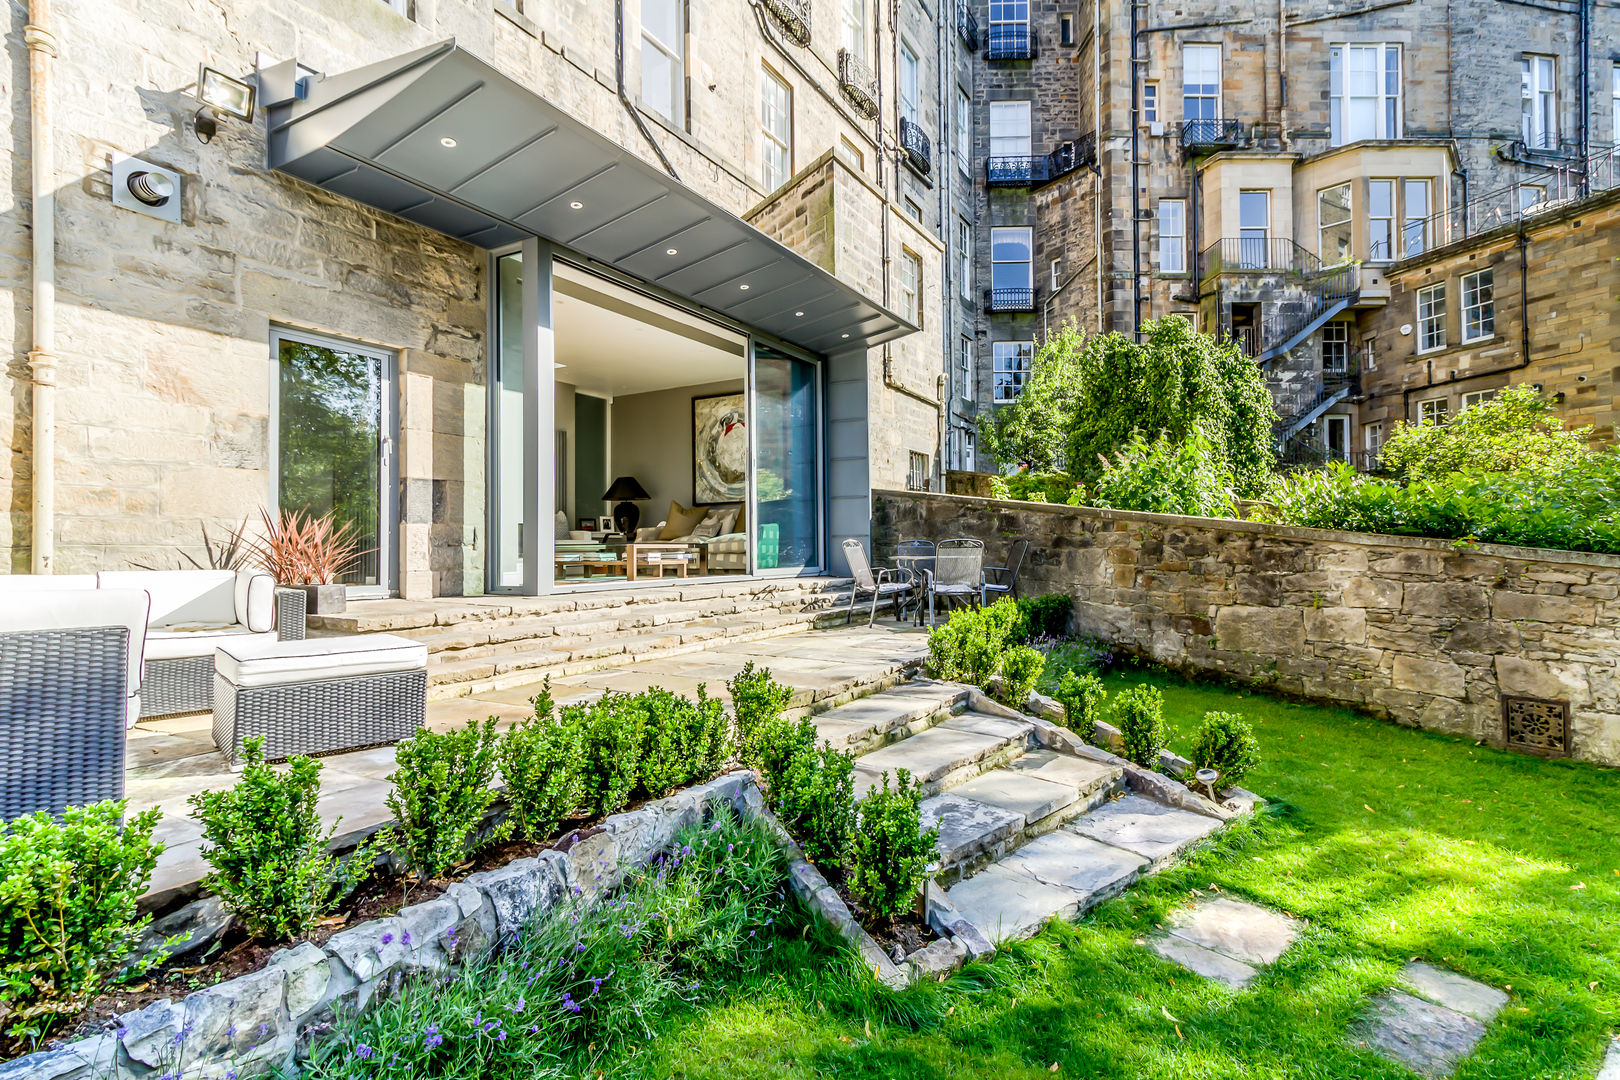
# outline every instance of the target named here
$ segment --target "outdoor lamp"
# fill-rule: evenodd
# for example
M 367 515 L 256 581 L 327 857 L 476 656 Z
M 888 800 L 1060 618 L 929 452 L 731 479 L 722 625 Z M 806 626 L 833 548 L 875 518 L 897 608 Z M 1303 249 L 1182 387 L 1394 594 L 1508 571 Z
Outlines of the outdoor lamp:
M 633 476 L 621 476 L 616 479 L 601 498 L 606 501 L 619 503 L 613 510 L 615 525 L 627 541 L 631 540 L 639 523 L 640 511 L 634 503 L 652 498 Z
M 200 66 L 196 95 L 203 104 L 194 117 L 194 126 L 198 139 L 206 144 L 217 132 L 217 124 L 210 110 L 251 123 L 257 90 L 253 83 L 227 75 L 204 64 Z

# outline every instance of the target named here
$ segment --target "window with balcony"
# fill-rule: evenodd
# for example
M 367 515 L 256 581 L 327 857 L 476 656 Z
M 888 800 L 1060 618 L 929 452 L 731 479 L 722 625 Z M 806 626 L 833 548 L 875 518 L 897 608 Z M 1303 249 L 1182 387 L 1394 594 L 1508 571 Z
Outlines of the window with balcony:
M 958 218 L 957 240 L 961 296 L 965 299 L 970 299 L 972 295 L 973 269 L 973 241 L 971 225 L 966 218 Z
M 1445 283 L 1439 283 L 1417 290 L 1416 311 L 1418 325 L 1417 351 L 1421 353 L 1443 348 L 1446 344 L 1445 307 Z
M 1331 142 L 1336 145 L 1369 139 L 1394 139 L 1402 136 L 1401 48 L 1393 44 L 1339 44 L 1330 46 L 1330 116 Z
M 906 248 L 902 248 L 900 263 L 900 288 L 901 316 L 916 326 L 921 327 L 923 314 L 922 305 L 922 265 L 920 256 Z
M 1402 230 L 1402 257 L 1408 257 L 1420 254 L 1427 250 L 1429 238 L 1429 218 L 1432 213 L 1429 180 L 1407 180 L 1403 181 Z
M 1239 205 L 1239 265 L 1246 269 L 1263 269 L 1268 266 L 1270 221 L 1270 192 L 1265 190 L 1247 190 L 1240 192 Z
M 868 39 L 867 18 L 868 0 L 842 0 L 842 46 L 855 58 L 865 61 L 868 51 Z
M 1519 206 L 1521 213 L 1528 211 L 1547 200 L 1547 190 L 1546 185 L 1524 184 L 1519 187 Z
M 642 0 L 641 98 L 650 109 L 677 125 L 683 125 L 685 116 L 685 0 Z
M 906 43 L 902 42 L 900 50 L 899 71 L 899 96 L 900 118 L 912 124 L 920 124 L 919 103 L 919 60 L 915 51 Z
M 1462 310 L 1462 342 L 1467 343 L 1488 339 L 1494 336 L 1493 269 L 1486 269 L 1460 277 L 1460 287 Z
M 1322 350 L 1322 367 L 1325 374 L 1346 374 L 1349 368 L 1351 322 L 1344 320 L 1334 320 L 1323 325 Z
M 1417 401 L 1418 419 L 1418 424 L 1439 424 L 1444 423 L 1449 413 L 1448 401 L 1445 396 Z
M 1182 45 L 1183 120 L 1219 120 L 1221 113 L 1221 46 L 1217 44 L 1189 44 Z
M 1030 5 L 1029 0 L 989 0 L 989 22 L 986 41 L 986 60 L 1008 60 L 1029 59 L 1033 52 L 1029 23 Z
M 1372 261 L 1386 261 L 1394 258 L 1395 179 L 1373 179 L 1368 181 L 1368 259 Z
M 1033 341 L 1000 341 L 993 343 L 993 399 L 997 404 L 1014 401 L 1026 383 L 1032 365 L 1034 346 Z
M 1611 66 L 1611 100 L 1612 142 L 1620 146 L 1620 61 Z
M 761 67 L 761 182 L 766 191 L 773 192 L 787 182 L 792 172 L 792 88 L 769 67 Z
M 1318 205 L 1319 257 L 1324 265 L 1336 265 L 1352 259 L 1352 184 L 1347 182 L 1318 191 Z
M 1143 83 L 1141 90 L 1141 119 L 1143 123 L 1155 123 L 1161 120 L 1159 106 L 1159 82 L 1150 80 Z
M 1186 238 L 1185 201 L 1180 199 L 1160 199 L 1157 208 L 1158 242 L 1158 268 L 1161 273 L 1186 273 Z
M 991 229 L 991 311 L 1014 311 L 1031 310 L 1033 305 L 1032 230 L 1027 227 L 996 227 Z
M 1027 101 L 1003 101 L 989 103 L 989 155 L 992 159 L 1001 158 L 1028 158 L 1031 154 L 1031 103 Z
M 1349 461 L 1350 416 L 1336 414 L 1324 417 L 1324 443 L 1327 454 L 1332 460 Z
M 1558 148 L 1558 112 L 1555 58 L 1551 56 L 1528 54 L 1521 59 L 1521 91 L 1522 137 L 1526 146 L 1532 149 L 1554 150 Z
M 972 148 L 971 99 L 966 91 L 958 86 L 956 101 L 955 126 L 955 136 L 956 150 L 959 168 L 965 174 L 971 175 Z

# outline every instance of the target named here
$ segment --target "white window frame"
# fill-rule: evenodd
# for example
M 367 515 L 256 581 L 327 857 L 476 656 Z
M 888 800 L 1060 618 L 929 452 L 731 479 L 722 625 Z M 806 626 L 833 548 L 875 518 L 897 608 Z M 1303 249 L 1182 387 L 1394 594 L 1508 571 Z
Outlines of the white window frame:
M 1323 325 L 1322 348 L 1322 369 L 1324 373 L 1337 374 L 1347 374 L 1350 366 L 1351 332 L 1352 324 L 1349 320 L 1339 319 L 1329 321 Z
M 1494 268 L 1486 268 L 1460 277 L 1459 290 L 1461 309 L 1461 340 L 1464 344 L 1492 339 L 1495 335 L 1494 324 Z
M 1416 403 L 1418 420 L 1418 425 L 1444 423 L 1449 417 L 1449 401 L 1447 397 L 1443 396 L 1420 400 Z
M 686 53 L 685 31 L 686 23 L 686 0 L 643 0 L 643 17 L 641 29 L 642 67 L 641 98 L 651 111 L 678 126 L 684 126 L 685 111 Z M 665 42 L 654 33 L 645 17 L 646 7 L 654 3 L 674 5 L 678 27 L 675 42 Z M 669 65 L 669 109 L 665 111 L 661 101 L 649 95 L 649 88 L 654 69 L 648 64 L 649 52 L 663 58 Z
M 899 75 L 899 106 L 901 118 L 914 124 L 920 124 L 919 97 L 920 58 L 907 41 L 900 42 Z
M 1611 65 L 1611 103 L 1612 141 L 1615 145 L 1620 146 L 1620 60 Z
M 1416 351 L 1420 354 L 1444 349 L 1447 343 L 1446 320 L 1446 283 L 1442 281 L 1419 289 L 1416 294 Z
M 903 205 L 908 216 L 920 223 L 923 217 L 923 212 L 921 204 L 909 196 L 903 196 Z
M 1033 290 L 1033 229 L 1028 226 L 999 226 L 991 228 L 991 289 L 1026 289 Z M 1022 234 L 1026 254 L 1025 258 L 1017 260 L 996 258 L 997 236 L 1014 233 Z M 1002 266 L 1023 266 L 1022 284 L 998 284 L 997 268 Z
M 1465 393 L 1461 395 L 1459 411 L 1465 411 L 1470 408 L 1480 405 L 1497 397 L 1500 391 L 1495 388 Z
M 1521 214 L 1531 212 L 1538 206 L 1547 201 L 1547 186 L 1543 184 L 1520 184 L 1519 189 L 1519 210 Z
M 1182 199 L 1159 199 L 1157 207 L 1158 244 L 1158 267 L 1161 274 L 1180 274 L 1186 272 L 1186 202 Z
M 959 170 L 966 175 L 972 175 L 972 142 L 971 99 L 967 91 L 957 86 L 956 135 L 956 150 Z
M 1527 53 L 1521 59 L 1521 135 L 1525 145 L 1533 149 L 1557 149 L 1559 144 L 1558 64 L 1555 55 Z
M 1189 43 L 1182 44 L 1182 81 L 1183 119 L 1220 119 L 1222 115 L 1222 52 L 1220 43 Z M 1201 79 L 1211 74 L 1215 77 L 1212 82 L 1191 82 L 1188 76 L 1195 76 Z M 1204 102 L 1211 102 L 1212 115 L 1204 117 Z M 1200 102 L 1199 108 L 1189 108 L 1189 102 Z M 1207 65 L 1212 57 L 1214 62 L 1212 72 Z M 1201 58 L 1194 64 L 1188 63 L 1194 57 Z
M 1368 261 L 1392 261 L 1395 257 L 1398 186 L 1400 182 L 1394 178 L 1373 178 L 1369 180 L 1367 206 L 1368 234 Z M 1380 200 L 1374 194 L 1382 190 L 1386 196 L 1382 213 L 1377 212 Z
M 1032 152 L 1032 110 L 1030 100 L 990 101 L 988 110 L 989 158 L 1029 158 Z
M 1403 85 L 1403 65 L 1400 45 L 1391 43 L 1339 43 L 1330 45 L 1330 142 L 1335 146 L 1370 139 L 1397 139 L 1402 137 Z
M 1269 243 L 1271 236 L 1272 208 L 1271 191 L 1267 189 L 1244 189 L 1239 192 L 1239 256 L 1240 266 L 1252 269 L 1265 268 L 1269 259 Z M 1242 218 L 1246 201 L 1250 207 L 1257 204 L 1251 196 L 1257 196 L 1263 201 L 1265 221 L 1263 225 L 1246 224 Z
M 1075 15 L 1071 12 L 1060 12 L 1059 17 L 1059 43 L 1063 45 L 1076 45 L 1075 30 Z
M 854 168 L 858 172 L 864 174 L 864 167 L 865 155 L 861 148 L 854 143 L 848 136 L 841 134 L 839 138 L 839 151 Z
M 1159 82 L 1155 80 L 1147 80 L 1142 83 L 1141 118 L 1143 123 L 1156 123 L 1161 119 L 1159 105 Z
M 899 288 L 901 303 L 901 315 L 920 329 L 923 324 L 923 274 L 921 257 L 910 249 L 902 246 L 900 262 Z
M 1346 181 L 1317 191 L 1318 256 L 1324 265 L 1336 265 L 1353 258 L 1354 219 L 1354 186 L 1352 182 Z M 1327 210 L 1339 208 L 1325 201 L 1327 195 L 1342 191 L 1344 196 L 1343 218 L 1330 224 L 1326 222 Z M 1329 228 L 1342 234 L 1343 250 L 1329 250 Z
M 973 237 L 971 223 L 964 217 L 958 217 L 957 240 L 960 280 L 959 285 L 961 296 L 965 299 L 971 299 L 973 282 Z
M 870 46 L 868 28 L 868 0 L 842 0 L 842 36 L 843 46 L 854 56 L 863 61 L 867 59 Z
M 1344 414 L 1330 414 L 1324 417 L 1323 444 L 1329 456 L 1342 461 L 1348 461 L 1351 453 L 1351 418 Z M 1342 432 L 1339 449 L 1335 456 L 1332 433 L 1335 427 L 1340 428 Z
M 1401 254 L 1403 258 L 1422 254 L 1429 249 L 1430 218 L 1435 212 L 1433 205 L 1434 186 L 1428 178 L 1403 178 L 1401 184 Z M 1415 213 L 1413 205 L 1413 194 L 1420 191 L 1422 195 L 1421 213 Z
M 1383 422 L 1372 422 L 1363 425 L 1364 445 L 1369 459 L 1368 463 L 1369 467 L 1373 464 L 1377 454 L 1381 448 L 1383 440 Z
M 973 338 L 968 335 L 961 335 L 959 341 L 959 365 L 958 394 L 964 401 L 974 401 L 975 392 L 973 372 Z
M 988 22 L 991 27 L 1006 25 L 1028 25 L 1030 18 L 1030 0 L 989 0 L 988 9 Z
M 993 366 L 993 401 L 998 404 L 1004 404 L 1015 400 L 1026 383 L 1032 364 L 1034 352 L 1034 341 L 997 341 L 992 344 Z M 1008 376 L 1008 380 L 1004 385 L 1002 375 Z
M 776 192 L 793 174 L 793 127 L 792 114 L 793 92 L 791 85 L 767 65 L 761 65 L 761 108 L 760 121 L 761 155 L 761 182 L 768 192 Z

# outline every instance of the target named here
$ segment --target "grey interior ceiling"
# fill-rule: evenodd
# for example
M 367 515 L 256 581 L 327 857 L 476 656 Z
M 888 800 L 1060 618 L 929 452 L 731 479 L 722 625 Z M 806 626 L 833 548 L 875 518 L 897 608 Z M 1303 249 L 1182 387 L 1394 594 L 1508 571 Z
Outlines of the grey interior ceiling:
M 269 109 L 270 166 L 311 183 L 484 248 L 497 248 L 536 234 L 696 303 L 820 354 L 872 347 L 917 329 L 804 258 L 572 118 L 555 105 L 448 41 L 345 74 L 309 80 L 306 98 Z

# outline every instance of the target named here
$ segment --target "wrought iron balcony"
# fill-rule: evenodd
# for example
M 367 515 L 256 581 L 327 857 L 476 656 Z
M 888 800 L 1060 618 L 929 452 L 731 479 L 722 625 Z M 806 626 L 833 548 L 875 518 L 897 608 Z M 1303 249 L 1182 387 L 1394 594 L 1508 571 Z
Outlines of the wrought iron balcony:
M 1035 36 L 1027 22 L 993 24 L 989 27 L 986 43 L 985 59 L 989 61 L 1015 61 L 1032 59 L 1035 54 Z
M 1185 150 L 1210 150 L 1240 146 L 1245 141 L 1242 121 L 1229 119 L 1195 119 L 1183 121 L 1181 131 L 1181 144 Z
M 971 6 L 972 0 L 959 0 L 957 8 L 957 31 L 966 48 L 974 53 L 978 50 L 980 42 L 978 22 Z
M 763 0 L 764 7 L 769 11 L 782 30 L 785 36 L 799 46 L 808 46 L 811 42 L 811 0 Z
M 866 61 L 846 48 L 841 48 L 838 54 L 839 87 L 846 98 L 860 114 L 869 119 L 875 118 L 878 112 L 877 95 L 877 82 L 875 74 Z
M 985 310 L 989 312 L 1006 313 L 1033 312 L 1035 308 L 1035 290 L 1031 288 L 993 288 L 985 291 Z
M 1064 142 L 1048 154 L 1036 156 L 1000 156 L 987 159 L 987 184 L 992 187 L 1033 187 L 1053 181 L 1071 173 L 1095 160 L 1095 135 L 1089 134 L 1078 139 Z
M 919 125 L 904 116 L 900 121 L 899 129 L 901 145 L 905 152 L 908 163 L 919 173 L 928 174 L 931 170 L 931 142 Z

